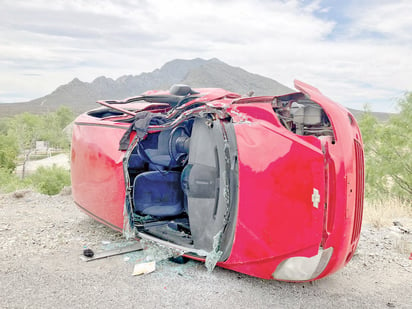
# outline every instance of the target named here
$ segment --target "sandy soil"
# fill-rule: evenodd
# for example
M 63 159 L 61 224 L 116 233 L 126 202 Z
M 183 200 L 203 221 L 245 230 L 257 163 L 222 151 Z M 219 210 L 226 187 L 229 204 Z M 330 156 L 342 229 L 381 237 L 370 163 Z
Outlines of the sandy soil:
M 363 226 L 359 249 L 347 267 L 335 274 L 313 283 L 288 283 L 258 279 L 219 268 L 209 274 L 202 263 L 191 261 L 185 264 L 176 264 L 166 260 L 159 262 L 155 272 L 142 276 L 131 276 L 134 264 L 145 259 L 147 252 L 137 252 L 90 262 L 81 261 L 79 257 L 86 246 L 97 251 L 117 247 L 123 239 L 121 235 L 90 219 L 76 208 L 69 194 L 50 197 L 27 191 L 18 198 L 13 194 L 0 195 L 0 308 L 110 308 L 217 308 L 412 308 L 412 262 L 409 258 L 412 248 L 412 233 L 403 233 L 397 226 L 387 227 L 378 230 L 368 225 Z M 398 220 L 404 228 L 412 230 L 412 219 L 405 218 Z

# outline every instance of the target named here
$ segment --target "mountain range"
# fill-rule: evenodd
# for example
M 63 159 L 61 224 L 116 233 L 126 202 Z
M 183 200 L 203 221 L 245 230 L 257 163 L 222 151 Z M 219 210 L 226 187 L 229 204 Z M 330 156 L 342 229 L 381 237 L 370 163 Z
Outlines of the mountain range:
M 115 79 L 101 76 L 90 82 L 84 82 L 76 78 L 64 85 L 60 86 L 48 95 L 23 103 L 8 103 L 0 104 L 0 115 L 9 116 L 26 111 L 33 113 L 43 113 L 54 111 L 61 106 L 69 106 L 76 115 L 99 106 L 95 101 L 103 99 L 121 99 L 138 95 L 147 90 L 156 89 L 169 89 L 172 84 L 187 84 L 194 88 L 216 87 L 243 94 L 253 91 L 255 95 L 280 95 L 295 91 L 269 78 L 248 72 L 240 68 L 231 66 L 215 58 L 207 60 L 197 58 L 190 60 L 177 59 L 166 63 L 161 68 L 149 73 L 142 73 L 138 75 L 125 75 Z M 361 111 L 352 110 L 356 118 Z M 385 113 L 377 113 L 380 118 L 385 117 Z

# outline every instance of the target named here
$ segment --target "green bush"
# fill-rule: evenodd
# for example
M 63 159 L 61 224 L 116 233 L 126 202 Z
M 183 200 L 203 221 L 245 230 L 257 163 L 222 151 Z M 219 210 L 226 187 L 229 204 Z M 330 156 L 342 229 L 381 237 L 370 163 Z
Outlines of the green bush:
M 365 192 L 367 197 L 374 199 L 384 199 L 388 197 L 394 197 L 404 201 L 412 201 L 412 93 L 408 93 L 399 101 L 400 113 L 392 116 L 387 122 L 379 122 L 368 112 L 363 116 L 359 123 L 361 130 L 364 143 L 366 170 L 366 181 Z
M 18 152 L 18 147 L 17 143 L 14 138 L 11 137 L 6 135 L 2 135 L 0 132 L 0 168 L 10 171 L 14 170 L 16 166 L 16 159 Z
M 22 180 L 19 178 L 11 171 L 7 169 L 3 168 L 0 167 L 0 192 L 8 193 L 11 192 L 21 189 L 25 188 L 29 188 L 32 186 L 31 185 L 30 181 L 26 180 Z
M 57 111 L 42 115 L 36 115 L 25 112 L 27 113 L 18 114 L 12 117 L 0 119 L 0 136 L 2 135 L 8 138 L 7 143 L 22 152 L 34 149 L 36 141 L 48 141 L 51 148 L 70 149 L 70 139 L 64 131 L 65 127 L 74 119 L 74 114 L 69 108 L 62 106 Z
M 50 147 L 66 150 L 70 149 L 70 139 L 64 129 L 74 118 L 73 112 L 68 107 L 60 107 L 57 111 L 42 115 L 37 115 L 26 113 L 19 114 L 9 118 L 0 118 L 0 192 L 10 192 L 24 188 L 34 188 L 42 193 L 51 195 L 59 193 L 63 186 L 70 185 L 70 176 L 69 172 L 63 169 L 55 167 L 47 169 L 41 168 L 33 175 L 22 180 L 13 173 L 17 163 L 19 154 L 22 155 L 32 153 L 35 147 L 35 142 L 40 140 L 49 142 Z
M 50 168 L 41 167 L 37 169 L 35 173 L 23 179 L 21 179 L 11 172 L 3 168 L 0 168 L 0 192 L 7 193 L 22 189 L 33 189 L 43 194 L 52 195 L 58 194 L 64 186 L 70 186 L 70 172 L 60 167 L 54 166 Z
M 37 169 L 35 173 L 27 177 L 27 180 L 38 192 L 49 195 L 54 195 L 60 193 L 60 192 L 64 186 L 69 186 L 71 182 L 70 181 L 70 172 L 60 167 L 54 166 L 50 168 L 41 167 Z

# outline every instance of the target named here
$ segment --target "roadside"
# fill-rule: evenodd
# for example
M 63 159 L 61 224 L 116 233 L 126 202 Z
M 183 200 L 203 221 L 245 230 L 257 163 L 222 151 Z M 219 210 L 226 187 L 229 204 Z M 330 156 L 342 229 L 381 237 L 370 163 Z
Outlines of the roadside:
M 339 307 L 344 308 L 412 308 L 412 262 L 409 258 L 412 248 L 412 234 L 401 229 L 412 231 L 412 218 L 397 218 L 398 226 L 386 226 L 378 229 L 367 224 L 363 226 L 359 248 L 351 262 L 342 270 L 324 279 L 311 283 L 288 283 L 258 279 L 219 268 L 209 274 L 202 263 L 191 261 L 185 264 L 176 264 L 165 260 L 158 263 L 155 272 L 139 277 L 131 276 L 135 262 L 145 259 L 145 252 L 137 252 L 85 263 L 78 258 L 86 246 L 95 250 L 110 249 L 123 239 L 121 235 L 87 217 L 76 208 L 70 195 L 47 196 L 32 192 L 24 192 L 19 199 L 13 194 L 0 194 L 0 308 L 88 308 L 110 308 L 114 306 L 126 308 L 208 308 L 213 307 L 232 308 L 321 308 Z
M 31 160 L 26 162 L 25 170 L 25 174 L 28 175 L 32 174 L 40 167 L 51 167 L 54 165 L 61 167 L 67 170 L 70 170 L 70 162 L 69 155 L 66 153 L 61 153 L 56 155 L 37 160 Z M 17 176 L 22 177 L 23 169 L 23 165 L 21 164 L 16 167 L 16 168 L 15 172 Z

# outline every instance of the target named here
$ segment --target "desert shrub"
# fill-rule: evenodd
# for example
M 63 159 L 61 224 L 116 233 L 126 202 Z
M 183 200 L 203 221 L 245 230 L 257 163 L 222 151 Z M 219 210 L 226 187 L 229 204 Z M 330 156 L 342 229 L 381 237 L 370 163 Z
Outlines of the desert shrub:
M 55 165 L 49 168 L 41 167 L 37 169 L 35 173 L 27 177 L 27 181 L 38 191 L 43 194 L 52 195 L 58 194 L 64 186 L 70 186 L 70 172 L 60 167 Z
M 397 198 L 403 201 L 412 202 L 412 93 L 408 93 L 399 102 L 400 112 L 392 117 L 386 122 L 380 122 L 369 113 L 367 111 L 359 122 L 364 142 L 366 171 L 366 181 L 365 192 L 367 197 L 374 199 L 378 198 L 383 199 L 387 197 Z

